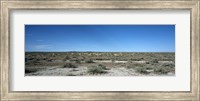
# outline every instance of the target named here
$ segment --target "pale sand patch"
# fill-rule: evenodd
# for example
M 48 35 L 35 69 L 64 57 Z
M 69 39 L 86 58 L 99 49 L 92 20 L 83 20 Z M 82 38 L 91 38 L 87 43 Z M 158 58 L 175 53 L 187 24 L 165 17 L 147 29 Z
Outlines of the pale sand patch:
M 149 61 L 147 61 L 132 61 L 132 63 L 145 63 Z
M 129 61 L 113 61 L 116 63 L 127 63 Z
M 157 61 L 160 63 L 173 63 L 173 61 Z
M 113 61 L 111 60 L 94 60 L 94 62 L 103 63 L 109 63 Z

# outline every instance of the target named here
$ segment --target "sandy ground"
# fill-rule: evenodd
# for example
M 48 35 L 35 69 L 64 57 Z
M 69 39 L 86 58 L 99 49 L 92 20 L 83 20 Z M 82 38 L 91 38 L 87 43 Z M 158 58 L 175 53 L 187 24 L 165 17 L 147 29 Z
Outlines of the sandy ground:
M 25 74 L 25 76 L 163 76 L 161 75 L 151 73 L 147 74 L 142 74 L 137 72 L 133 69 L 128 69 L 123 67 L 119 67 L 109 68 L 108 66 L 109 70 L 105 70 L 107 73 L 98 74 L 92 75 L 87 72 L 88 68 L 84 66 L 80 66 L 77 68 L 62 68 L 58 66 L 54 66 L 56 67 L 42 67 L 47 69 L 43 69 L 32 73 Z M 174 73 L 169 73 L 166 75 L 165 73 L 165 76 L 174 76 Z M 33 68 L 35 67 L 30 67 Z M 35 68 L 37 68 L 36 66 Z

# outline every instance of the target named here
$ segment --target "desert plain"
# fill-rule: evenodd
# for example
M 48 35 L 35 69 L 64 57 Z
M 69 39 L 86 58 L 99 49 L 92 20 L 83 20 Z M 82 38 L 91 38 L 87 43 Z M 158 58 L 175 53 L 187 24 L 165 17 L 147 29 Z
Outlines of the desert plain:
M 174 76 L 175 74 L 175 53 L 173 52 L 26 52 L 25 55 L 25 76 Z

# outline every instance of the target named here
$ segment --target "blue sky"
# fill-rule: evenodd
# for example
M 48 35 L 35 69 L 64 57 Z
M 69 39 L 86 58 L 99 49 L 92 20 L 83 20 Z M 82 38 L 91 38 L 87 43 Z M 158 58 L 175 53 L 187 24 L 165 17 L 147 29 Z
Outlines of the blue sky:
M 175 52 L 175 25 L 25 25 L 25 52 L 32 51 L 51 51 L 55 52 L 76 51 L 87 51 L 110 52 Z

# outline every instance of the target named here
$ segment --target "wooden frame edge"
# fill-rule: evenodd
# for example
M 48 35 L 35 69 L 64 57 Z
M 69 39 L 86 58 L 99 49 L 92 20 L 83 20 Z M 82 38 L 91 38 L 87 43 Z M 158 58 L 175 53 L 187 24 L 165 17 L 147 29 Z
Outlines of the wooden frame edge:
M 119 92 L 113 93 L 99 93 L 95 94 L 90 92 L 88 93 L 83 93 L 80 97 L 80 93 L 60 93 L 58 94 L 54 93 L 56 98 L 52 99 L 54 100 L 146 100 L 141 98 L 145 96 L 141 96 L 142 94 L 146 94 L 146 98 L 150 100 L 192 100 L 197 101 L 195 100 L 200 100 L 199 96 L 200 92 L 200 86 L 199 88 L 200 80 L 200 74 L 199 76 L 200 71 L 199 67 L 200 57 L 199 44 L 200 46 L 199 35 L 199 25 L 200 21 L 199 12 L 200 14 L 199 5 L 199 1 L 180 1 L 176 4 L 180 3 L 184 4 L 186 2 L 191 3 L 192 11 L 197 13 L 193 13 L 192 15 L 194 19 L 192 19 L 192 22 L 195 23 L 195 27 L 192 27 L 193 31 L 193 33 L 198 33 L 196 41 L 198 42 L 193 46 L 197 46 L 195 52 L 198 56 L 195 59 L 197 68 L 195 68 L 196 72 L 192 74 L 192 77 L 195 78 L 195 81 L 197 85 L 193 88 L 192 88 L 194 92 L 189 96 L 184 97 L 184 95 L 187 95 L 187 93 L 176 93 L 176 95 L 173 95 L 168 92 L 160 94 L 158 93 L 153 94 L 151 93 L 148 94 L 144 92 L 140 93 L 139 95 L 135 93 L 123 93 L 123 94 Z M 10 60 L 4 60 L 4 57 L 10 53 L 4 53 L 9 50 L 5 48 L 6 45 L 10 45 L 5 41 L 8 36 L 9 31 L 4 29 L 9 29 L 8 26 L 4 26 L 9 17 L 8 13 L 6 14 L 9 10 L 6 8 L 13 7 L 12 3 L 16 3 L 18 4 L 22 3 L 22 5 L 16 6 L 21 8 L 23 4 L 25 6 L 22 7 L 26 8 L 26 3 L 30 4 L 33 2 L 38 3 L 41 1 L 37 1 L 27 2 L 25 3 L 21 1 L 15 0 L 17 1 L 1 1 L 1 7 L 0 5 L 1 11 L 0 17 L 1 23 L 1 55 L 0 53 L 1 59 L 1 69 L 0 67 L 1 76 L 0 74 L 1 80 L 1 85 L 0 83 L 1 89 L 0 87 L 1 93 L 1 98 L 0 100 L 50 100 L 48 96 L 52 96 L 52 94 L 47 92 L 38 92 L 26 94 L 20 93 L 10 93 L 8 90 L 8 86 L 9 84 L 7 80 L 9 79 L 7 73 L 7 77 L 4 71 L 7 71 L 2 67 L 6 67 L 5 62 Z M 167 1 L 169 2 L 165 2 L 166 9 L 170 6 L 170 2 L 178 2 L 176 1 Z M 46 8 L 42 6 L 43 4 L 42 2 L 41 5 L 39 9 L 44 9 Z M 158 96 L 164 96 L 164 99 L 159 99 Z M 44 5 L 47 1 L 43 1 Z M 164 2 L 162 1 L 154 1 L 157 2 Z M 126 97 L 130 97 L 128 99 L 124 98 Z M 78 0 L 74 1 L 71 2 L 77 2 Z M 12 5 L 7 5 L 7 3 L 11 4 Z M 62 7 L 60 8 L 56 8 L 59 9 L 63 9 Z M 119 9 L 123 8 L 124 7 L 119 7 Z M 87 8 L 90 9 L 96 9 L 94 8 Z M 106 1 L 102 1 L 100 2 L 105 2 L 106 4 Z M 6 5 L 2 4 L 6 2 Z M 123 97 L 119 95 L 124 95 L 124 97 Z M 105 9 L 110 9 L 109 7 Z M 65 97 L 60 97 L 62 96 L 67 96 Z M 105 96 L 103 97 L 98 97 L 100 96 Z M 76 8 L 71 8 L 74 9 L 78 9 Z M 113 99 L 113 97 L 117 97 L 115 98 Z M 99 94 L 99 96 L 96 95 Z M 157 96 L 157 97 L 154 96 L 158 95 Z M 94 2 L 96 1 L 91 1 Z M 133 1 L 128 1 L 131 2 Z M 112 5 L 111 8 L 112 10 Z M 47 8 L 48 9 L 51 7 Z M 33 9 L 35 8 L 30 8 Z M 179 96 L 181 97 L 176 97 Z M 96 98 L 98 99 L 93 99 Z M 133 98 L 134 95 L 134 99 Z

